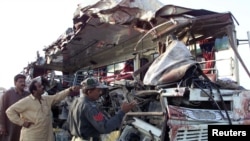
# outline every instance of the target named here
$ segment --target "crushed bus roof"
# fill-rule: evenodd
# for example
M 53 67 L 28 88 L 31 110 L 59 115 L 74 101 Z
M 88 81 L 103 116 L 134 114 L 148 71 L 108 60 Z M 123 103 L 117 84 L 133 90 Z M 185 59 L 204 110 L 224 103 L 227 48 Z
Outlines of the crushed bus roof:
M 111 58 L 116 58 L 116 61 L 134 58 L 134 54 L 147 50 L 154 50 L 157 45 L 157 41 L 165 39 L 167 35 L 173 34 L 186 43 L 191 44 L 199 40 L 208 38 L 209 36 L 221 37 L 227 34 L 229 29 L 234 31 L 234 19 L 232 13 L 219 13 L 202 9 L 193 9 L 171 5 L 158 5 L 159 8 L 152 13 L 152 11 L 146 11 L 135 6 L 133 7 L 129 7 L 118 5 L 108 8 L 101 3 L 85 7 L 78 7 L 78 8 L 73 20 L 74 28 L 68 28 L 66 32 L 50 45 L 45 48 L 45 61 L 42 65 L 43 67 L 66 72 L 74 72 L 80 68 L 92 65 L 99 66 L 105 65 L 105 62 L 110 62 Z

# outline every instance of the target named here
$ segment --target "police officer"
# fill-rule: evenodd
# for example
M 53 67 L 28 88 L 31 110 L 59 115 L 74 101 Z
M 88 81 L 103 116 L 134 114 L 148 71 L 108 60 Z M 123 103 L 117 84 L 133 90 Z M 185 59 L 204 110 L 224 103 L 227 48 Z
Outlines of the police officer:
M 125 114 L 133 108 L 134 108 L 136 103 L 135 102 L 129 103 L 123 103 L 121 106 L 121 110 L 114 116 L 108 119 L 103 115 L 103 114 L 98 108 L 95 102 L 99 97 L 102 93 L 102 89 L 108 87 L 98 82 L 99 81 L 95 78 L 91 77 L 83 81 L 82 84 L 83 85 L 82 90 L 83 96 L 80 97 L 73 101 L 73 102 L 70 109 L 68 119 L 69 129 L 72 136 L 72 141 L 89 141 L 91 140 L 96 141 L 100 141 L 100 134 L 106 134 L 111 132 L 120 126 L 120 125 Z

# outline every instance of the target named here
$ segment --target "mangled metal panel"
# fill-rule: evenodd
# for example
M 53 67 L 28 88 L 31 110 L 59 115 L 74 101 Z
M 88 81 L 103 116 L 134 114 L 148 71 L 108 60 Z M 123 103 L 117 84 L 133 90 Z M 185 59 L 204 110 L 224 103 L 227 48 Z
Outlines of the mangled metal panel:
M 144 1 L 140 0 L 130 1 L 127 0 L 115 2 L 117 1 L 106 0 L 108 1 L 100 1 L 95 4 L 84 7 L 78 6 L 73 21 L 73 30 L 63 35 L 55 42 L 45 49 L 47 67 L 53 66 L 59 70 L 67 72 L 74 72 L 79 69 L 88 66 L 101 66 L 116 61 L 121 61 L 133 58 L 133 53 L 134 54 L 143 50 L 154 49 L 157 47 L 157 41 L 165 40 L 167 35 L 174 34 L 180 39 L 186 43 L 192 43 L 198 40 L 207 38 L 212 35 L 219 36 L 225 35 L 227 26 L 233 26 L 229 28 L 234 28 L 234 22 L 230 13 L 218 13 L 206 10 L 198 10 L 171 5 L 163 5 L 159 3 L 156 5 L 148 5 L 154 1 Z
M 195 103 L 198 105 L 199 102 L 212 102 L 209 96 L 204 94 L 204 91 L 200 89 L 192 88 L 189 89 L 190 93 L 188 99 L 184 100 L 184 94 L 187 89 L 183 87 L 179 88 L 163 89 L 161 91 L 161 95 L 163 99 L 163 104 L 167 110 L 168 120 L 167 124 L 170 128 L 169 136 L 171 141 L 178 140 L 207 140 L 208 134 L 208 125 L 226 125 L 230 124 L 237 125 L 248 125 L 250 116 L 249 113 L 249 106 L 250 100 L 249 91 L 242 91 L 236 90 L 222 89 L 220 94 L 215 89 L 210 93 L 213 97 L 215 101 L 220 102 L 222 98 L 219 95 L 223 97 L 224 102 L 230 103 L 229 109 L 218 109 L 204 108 L 204 104 L 202 107 L 201 105 L 194 108 L 179 106 L 182 102 L 186 101 L 186 103 L 192 104 L 193 101 L 193 107 Z M 168 103 L 167 99 L 172 97 L 176 97 L 175 106 Z
M 80 3 L 74 15 L 73 23 L 74 35 L 70 34 L 66 36 L 62 36 L 54 43 L 45 49 L 46 53 L 47 63 L 52 65 L 54 63 L 58 62 L 64 64 L 64 68 L 61 68 L 69 71 L 68 65 L 75 70 L 80 67 L 82 67 L 81 61 L 76 60 L 86 60 L 81 58 L 81 56 L 86 56 L 86 58 L 110 48 L 119 46 L 128 46 L 123 44 L 128 41 L 137 37 L 143 32 L 153 27 L 148 23 L 154 16 L 154 14 L 159 8 L 163 6 L 160 2 L 156 1 L 149 0 L 145 1 L 140 0 L 130 1 L 126 0 L 120 1 L 106 0 L 104 1 L 100 1 L 92 5 L 83 7 Z M 91 65 L 91 63 L 99 61 L 100 60 L 89 60 L 84 63 L 87 65 Z M 140 22 L 140 25 L 145 27 L 140 30 L 137 29 L 135 24 L 139 24 L 137 23 Z M 58 56 L 63 56 L 63 60 L 55 60 Z M 134 51 L 132 48 L 130 52 Z

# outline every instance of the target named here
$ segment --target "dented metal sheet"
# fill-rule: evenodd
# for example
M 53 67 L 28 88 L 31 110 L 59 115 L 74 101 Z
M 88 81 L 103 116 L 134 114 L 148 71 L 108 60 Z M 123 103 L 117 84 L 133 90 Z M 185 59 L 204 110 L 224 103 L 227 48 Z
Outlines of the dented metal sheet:
M 248 120 L 250 120 L 250 91 L 244 91 L 238 94 L 239 95 L 234 95 L 233 98 L 233 109 L 235 118 L 239 120 L 239 121 L 242 120 L 247 119 L 246 122 L 247 121 L 247 123 L 245 123 L 245 121 L 241 124 L 249 124 L 249 121 L 248 121 L 247 120 Z
M 214 101 L 221 101 L 225 102 L 230 105 L 227 110 L 223 109 L 207 109 L 200 105 L 195 108 L 189 108 L 181 106 L 176 106 L 170 105 L 167 100 L 173 96 L 177 98 L 181 101 L 186 98 L 182 99 L 174 93 L 169 89 L 165 89 L 167 90 L 162 90 L 162 96 L 164 100 L 165 106 L 168 112 L 168 119 L 169 119 L 167 124 L 170 128 L 169 136 L 171 141 L 178 140 L 185 140 L 189 139 L 200 140 L 207 140 L 208 133 L 207 128 L 208 125 L 226 125 L 230 124 L 237 125 L 249 125 L 250 121 L 250 113 L 249 115 L 250 107 L 250 91 L 244 90 L 240 91 L 230 90 L 221 90 L 221 93 L 218 93 L 218 91 L 214 90 L 210 93 Z M 208 97 L 201 93 L 208 93 L 209 91 L 207 88 L 202 91 L 199 89 L 190 89 L 190 94 L 188 97 L 186 96 L 188 102 L 193 101 L 203 101 L 213 102 L 207 98 L 205 101 L 204 97 Z M 229 117 L 232 123 L 229 123 L 228 117 Z M 223 98 L 217 97 L 221 94 Z
M 186 123 L 190 122 L 189 124 L 193 122 L 193 123 L 197 122 L 198 123 L 199 121 L 199 124 L 203 124 L 207 122 L 207 124 L 210 122 L 222 122 L 227 123 L 227 120 L 225 111 L 214 110 L 208 109 L 198 109 L 179 107 L 169 105 L 168 107 L 169 109 L 170 119 L 177 120 L 183 120 L 184 123 L 186 119 Z M 229 117 L 233 119 L 234 114 L 232 111 L 229 111 Z M 234 119 L 236 121 L 238 121 L 238 119 Z
M 156 0 L 127 0 L 119 1 L 107 0 L 105 1 L 100 1 L 92 5 L 84 6 L 79 4 L 73 19 L 73 28 L 70 28 L 53 43 L 44 49 L 46 62 L 43 67 L 59 70 L 66 72 L 74 72 L 80 68 L 88 66 L 100 66 L 105 65 L 112 60 L 113 62 L 117 62 L 133 58 L 136 53 L 145 50 L 155 49 L 158 46 L 156 41 L 160 40 L 169 34 L 175 34 L 183 41 L 187 41 L 192 30 L 192 36 L 198 39 L 206 38 L 215 32 L 215 36 L 220 36 L 228 32 L 223 29 L 228 25 L 233 25 L 233 20 L 230 13 L 218 13 L 202 9 L 193 9 L 181 7 L 173 5 L 164 5 Z M 193 42 L 191 39 L 189 42 Z M 116 58 L 116 60 L 111 59 Z
M 184 120 L 205 121 L 210 122 L 208 121 L 219 122 L 226 122 L 227 120 L 226 113 L 225 115 L 225 110 L 201 109 L 194 109 L 175 106 L 172 106 L 165 100 L 169 97 L 176 97 L 178 101 L 182 101 L 186 99 L 186 102 L 189 102 L 189 105 L 191 105 L 193 100 L 197 105 L 199 108 L 199 102 L 205 101 L 212 102 L 211 99 L 212 97 L 214 102 L 215 101 L 219 102 L 221 101 L 226 102 L 231 106 L 228 106 L 229 117 L 234 121 L 241 122 L 239 121 L 249 120 L 250 118 L 250 91 L 242 90 L 220 90 L 220 94 L 215 89 L 211 91 L 207 89 L 202 90 L 200 89 L 186 89 L 182 88 L 176 89 L 168 89 L 170 88 L 161 90 L 161 95 L 164 100 L 165 105 L 169 112 L 169 118 L 171 119 L 180 120 Z M 189 94 L 184 95 L 185 91 L 189 91 Z M 183 94 L 178 94 L 180 92 Z M 180 96 L 184 98 L 181 99 Z M 222 97 L 218 96 L 221 95 Z

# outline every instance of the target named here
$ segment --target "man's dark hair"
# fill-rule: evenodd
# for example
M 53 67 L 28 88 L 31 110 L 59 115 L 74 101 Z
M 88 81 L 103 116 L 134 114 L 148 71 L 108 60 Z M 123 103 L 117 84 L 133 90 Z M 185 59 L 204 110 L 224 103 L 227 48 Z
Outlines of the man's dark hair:
M 26 76 L 22 74 L 17 74 L 14 78 L 14 82 L 15 82 L 19 81 L 17 80 L 21 78 L 22 79 L 26 79 Z
M 39 81 L 33 80 L 29 86 L 29 92 L 33 94 L 33 91 L 36 90 L 37 90 L 36 85 L 35 84 Z

